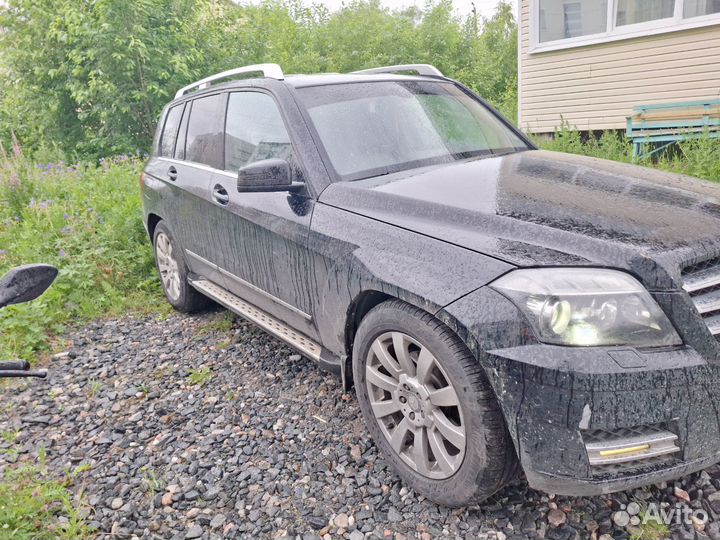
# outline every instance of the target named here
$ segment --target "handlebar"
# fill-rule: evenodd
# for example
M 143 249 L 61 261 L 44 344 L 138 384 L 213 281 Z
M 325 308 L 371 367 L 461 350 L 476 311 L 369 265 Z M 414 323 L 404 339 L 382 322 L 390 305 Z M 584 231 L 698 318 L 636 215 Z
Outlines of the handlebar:
M 13 371 L 11 370 L 27 371 L 30 369 L 30 365 L 27 361 L 21 360 L 17 360 L 15 361 L 8 361 L 0 362 L 0 371 Z
M 11 361 L 0 362 L 0 378 L 12 378 L 27 377 L 46 378 L 48 373 L 44 370 L 30 371 L 30 365 L 27 361 L 19 360 Z

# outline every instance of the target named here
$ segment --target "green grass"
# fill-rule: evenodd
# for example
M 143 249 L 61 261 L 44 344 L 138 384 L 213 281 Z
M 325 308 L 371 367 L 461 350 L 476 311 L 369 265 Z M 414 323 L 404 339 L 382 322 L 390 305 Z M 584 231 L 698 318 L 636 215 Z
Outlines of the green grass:
M 42 453 L 38 466 L 24 466 L 14 470 L 6 471 L 0 483 L 0 537 L 16 540 L 43 540 L 66 539 L 70 540 L 88 538 L 90 533 L 85 521 L 78 511 L 78 504 L 69 488 L 74 478 L 69 475 L 61 481 L 49 476 L 44 464 L 44 457 Z
M 188 376 L 188 380 L 189 384 L 199 386 L 203 386 L 212 379 L 214 375 L 209 367 L 205 367 L 198 370 L 193 369 L 189 370 Z
M 671 532 L 669 526 L 664 523 L 651 519 L 645 520 L 645 512 L 641 512 L 640 519 L 647 522 L 632 528 L 630 539 L 633 540 L 660 540 L 671 537 Z
M 235 319 L 235 315 L 231 312 L 224 310 L 214 315 L 212 320 L 197 327 L 195 333 L 198 338 L 203 337 L 215 332 L 225 334 L 229 333 L 233 326 Z
M 636 160 L 637 164 L 688 175 L 713 181 L 720 182 L 720 139 L 702 138 L 681 142 L 651 159 Z M 568 123 L 564 123 L 556 131 L 552 139 L 536 138 L 536 143 L 543 149 L 584 155 L 628 163 L 632 163 L 632 143 L 621 133 L 607 131 L 600 135 L 583 138 L 577 130 L 571 129 Z
M 129 311 L 154 312 L 162 310 L 161 289 L 153 267 L 152 251 L 141 221 L 141 205 L 138 181 L 141 163 L 137 158 L 120 157 L 97 164 L 82 164 L 71 166 L 60 163 L 40 166 L 33 163 L 17 147 L 10 155 L 0 149 L 0 276 L 13 266 L 41 262 L 56 265 L 60 271 L 57 281 L 46 294 L 31 303 L 8 307 L 0 312 L 0 358 L 22 358 L 33 361 L 38 352 L 49 349 L 50 338 L 63 332 L 67 326 L 98 318 L 123 314 Z

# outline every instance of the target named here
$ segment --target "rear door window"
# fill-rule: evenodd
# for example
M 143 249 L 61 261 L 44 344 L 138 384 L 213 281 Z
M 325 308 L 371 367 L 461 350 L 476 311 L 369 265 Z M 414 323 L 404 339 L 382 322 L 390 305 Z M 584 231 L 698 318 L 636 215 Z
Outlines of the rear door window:
M 266 94 L 258 92 L 234 92 L 229 95 L 225 133 L 225 159 L 224 170 L 234 172 L 244 166 L 257 161 L 273 158 L 289 159 L 291 154 L 291 143 L 280 112 L 273 98 Z
M 173 157 L 174 150 L 177 138 L 178 130 L 184 106 L 184 103 L 173 107 L 168 111 L 161 137 L 159 151 L 159 155 L 165 157 Z
M 222 94 L 211 95 L 193 100 L 188 125 L 185 146 L 185 160 L 205 164 L 217 168 L 219 159 L 222 140 L 222 133 L 218 126 L 217 115 L 218 107 Z

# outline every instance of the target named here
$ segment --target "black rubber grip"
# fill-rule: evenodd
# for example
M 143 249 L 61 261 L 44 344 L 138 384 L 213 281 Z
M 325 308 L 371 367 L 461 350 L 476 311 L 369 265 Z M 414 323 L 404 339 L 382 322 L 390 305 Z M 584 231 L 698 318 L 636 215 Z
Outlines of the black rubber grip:
M 13 371 L 26 371 L 30 369 L 30 365 L 27 361 L 21 360 L 17 360 L 11 361 L 0 362 L 0 370 L 4 371 L 8 370 Z

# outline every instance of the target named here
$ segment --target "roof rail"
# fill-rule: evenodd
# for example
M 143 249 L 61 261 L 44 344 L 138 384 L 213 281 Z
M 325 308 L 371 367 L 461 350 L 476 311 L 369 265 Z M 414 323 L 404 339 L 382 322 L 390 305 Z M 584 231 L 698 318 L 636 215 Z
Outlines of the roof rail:
M 405 64 L 403 65 L 395 65 L 361 70 L 351 72 L 354 73 L 376 74 L 389 73 L 395 73 L 405 71 L 413 71 L 420 75 L 431 76 L 437 76 L 442 77 L 443 75 L 437 68 L 429 64 Z
M 236 75 L 248 73 L 261 72 L 263 77 L 284 80 L 284 75 L 282 69 L 278 64 L 270 63 L 245 66 L 225 71 L 205 78 L 195 82 L 182 88 L 176 93 L 175 98 L 176 99 L 193 90 L 206 88 L 210 86 L 212 82 L 230 77 Z

